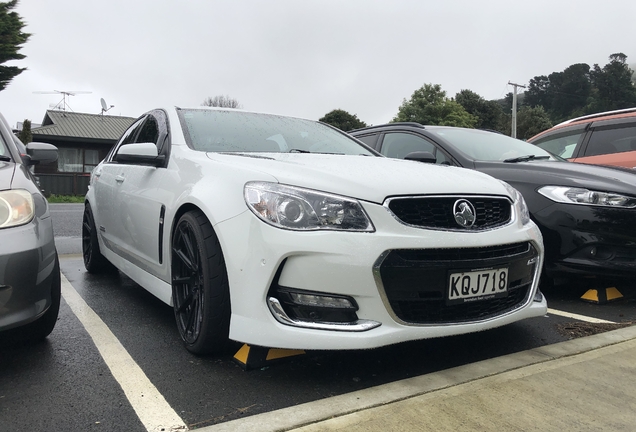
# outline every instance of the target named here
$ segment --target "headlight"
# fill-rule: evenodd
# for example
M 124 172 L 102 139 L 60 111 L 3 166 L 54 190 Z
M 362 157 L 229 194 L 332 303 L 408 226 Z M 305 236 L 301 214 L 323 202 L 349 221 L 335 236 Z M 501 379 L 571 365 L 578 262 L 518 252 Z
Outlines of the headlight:
M 525 225 L 530 222 L 530 217 L 529 210 L 525 201 L 525 200 L 519 191 L 504 181 L 500 181 L 506 188 L 512 197 L 516 210 L 523 225 Z
M 273 183 L 259 182 L 250 182 L 245 185 L 244 192 L 245 201 L 252 212 L 266 223 L 280 228 L 305 231 L 318 230 L 336 230 L 374 232 L 374 227 L 358 201 L 354 199 L 307 189 Z
M 563 203 L 622 208 L 636 208 L 636 198 L 614 193 L 595 191 L 583 188 L 566 187 L 558 186 L 544 186 L 537 191 L 553 201 Z
M 25 224 L 31 221 L 34 216 L 34 202 L 31 193 L 25 190 L 18 189 L 16 190 L 10 190 L 0 191 L 0 228 L 6 228 Z

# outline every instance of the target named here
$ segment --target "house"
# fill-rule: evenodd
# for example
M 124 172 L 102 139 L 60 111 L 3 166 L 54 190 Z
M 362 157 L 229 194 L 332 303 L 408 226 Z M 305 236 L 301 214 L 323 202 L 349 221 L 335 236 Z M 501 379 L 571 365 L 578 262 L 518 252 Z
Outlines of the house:
M 32 128 L 32 141 L 54 144 L 58 149 L 58 158 L 57 163 L 35 166 L 34 174 L 39 177 L 41 186 L 47 195 L 51 194 L 68 195 L 84 195 L 87 191 L 90 172 L 107 154 L 123 133 L 137 119 L 129 117 L 82 113 L 60 110 L 48 110 L 45 115 L 41 126 Z

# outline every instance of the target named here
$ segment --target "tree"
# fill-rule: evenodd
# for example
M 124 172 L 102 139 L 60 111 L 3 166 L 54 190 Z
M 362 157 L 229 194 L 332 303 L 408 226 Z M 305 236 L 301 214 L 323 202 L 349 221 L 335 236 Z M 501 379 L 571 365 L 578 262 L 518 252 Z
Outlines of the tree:
M 350 131 L 350 130 L 362 128 L 367 126 L 367 124 L 359 119 L 356 114 L 351 114 L 344 110 L 340 109 L 334 109 L 318 120 L 331 125 L 343 131 Z
M 25 145 L 31 142 L 32 141 L 31 122 L 30 120 L 26 119 L 23 121 L 22 130 L 19 132 L 18 137 Z
M 552 106 L 552 95 L 550 91 L 550 81 L 547 75 L 539 75 L 541 76 L 536 76 L 530 80 L 527 90 L 525 92 L 525 105 L 532 107 L 541 106 L 547 109 Z
M 218 95 L 214 97 L 207 97 L 202 104 L 202 106 L 217 107 L 231 108 L 238 109 L 242 108 L 241 104 L 237 100 L 226 95 Z
M 636 88 L 631 80 L 633 72 L 626 62 L 627 56 L 622 53 L 616 53 L 609 56 L 610 62 L 601 69 L 597 63 L 590 72 L 590 79 L 596 90 L 595 101 L 592 102 L 592 109 L 597 112 L 632 107 L 636 105 Z
M 17 13 L 12 11 L 17 5 L 18 0 L 12 0 L 12 1 L 0 3 L 0 91 L 4 90 L 13 78 L 23 72 L 27 68 L 20 68 L 16 66 L 3 66 L 7 61 L 24 59 L 25 55 L 18 53 L 22 46 L 29 38 L 30 34 L 22 32 L 24 24 L 21 18 Z
M 549 75 L 551 91 L 553 95 L 552 102 L 550 109 L 551 118 L 558 122 L 584 114 L 592 91 L 592 85 L 589 78 L 590 69 L 589 65 L 582 63 L 569 66 L 563 72 L 555 73 Z
M 589 79 L 590 65 L 579 63 L 570 66 L 561 72 L 554 72 L 547 76 L 543 75 L 532 78 L 525 94 L 524 105 L 531 107 L 543 107 L 553 121 L 559 122 L 565 119 L 585 114 L 592 91 L 592 86 Z
M 500 123 L 503 111 L 500 105 L 495 101 L 487 101 L 482 97 L 476 93 L 470 90 L 464 89 L 455 95 L 455 101 L 459 103 L 466 111 L 477 118 L 476 128 L 491 130 L 497 130 Z
M 518 112 L 517 117 L 517 136 L 519 139 L 526 140 L 543 131 L 553 126 L 553 125 L 546 111 L 541 107 L 534 107 L 522 106 Z
M 427 125 L 441 125 L 473 128 L 477 122 L 478 118 L 469 113 L 456 101 L 446 97 L 446 92 L 442 90 L 439 84 L 426 84 L 414 92 L 409 100 L 404 99 L 393 122 L 416 122 Z

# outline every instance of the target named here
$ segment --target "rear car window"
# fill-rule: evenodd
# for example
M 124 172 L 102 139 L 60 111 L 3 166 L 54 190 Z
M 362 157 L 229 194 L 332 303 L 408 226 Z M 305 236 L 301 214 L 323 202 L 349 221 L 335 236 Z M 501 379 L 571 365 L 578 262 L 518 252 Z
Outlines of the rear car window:
M 611 154 L 629 151 L 636 151 L 636 124 L 634 126 L 619 128 L 595 129 L 591 136 L 585 152 L 585 156 L 593 156 L 607 154 Z

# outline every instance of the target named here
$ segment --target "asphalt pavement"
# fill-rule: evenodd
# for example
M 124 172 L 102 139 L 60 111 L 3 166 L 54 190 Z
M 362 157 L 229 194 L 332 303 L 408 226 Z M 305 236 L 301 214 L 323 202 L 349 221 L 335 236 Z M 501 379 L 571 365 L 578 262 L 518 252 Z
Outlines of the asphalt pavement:
M 227 431 L 354 431 L 471 431 L 532 430 L 549 431 L 590 430 L 633 431 L 636 418 L 636 325 L 621 329 L 543 346 L 347 393 L 196 429 L 204 432 Z M 81 224 L 81 209 L 59 206 L 54 209 L 54 217 L 61 221 L 56 226 L 56 240 L 60 254 L 81 254 L 81 240 L 78 233 Z M 617 314 L 615 308 L 600 309 L 592 305 L 585 305 L 596 313 Z M 608 315 L 607 319 L 620 321 L 624 319 Z
M 366 432 L 411 431 L 606 431 L 635 431 L 636 420 L 636 325 L 621 329 L 524 351 L 358 391 L 199 429 L 203 432 L 236 431 L 286 431 L 305 432 L 328 431 Z

